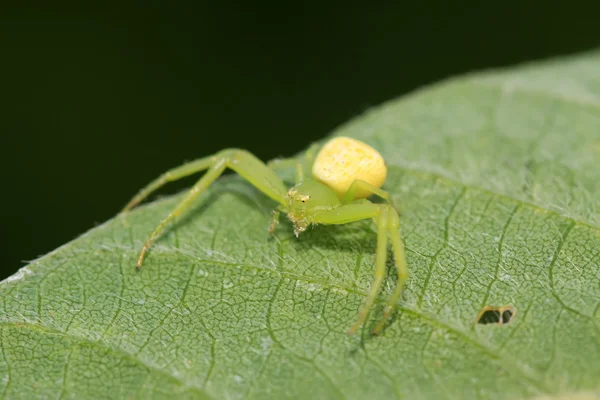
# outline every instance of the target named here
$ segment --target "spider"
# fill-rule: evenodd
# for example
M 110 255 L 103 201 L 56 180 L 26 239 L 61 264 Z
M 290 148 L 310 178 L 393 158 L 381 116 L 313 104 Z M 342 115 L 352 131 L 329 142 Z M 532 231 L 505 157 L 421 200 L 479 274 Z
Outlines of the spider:
M 294 226 L 296 237 L 312 224 L 343 224 L 366 219 L 373 219 L 377 228 L 377 240 L 374 279 L 356 321 L 347 332 L 352 335 L 365 322 L 379 292 L 385 275 L 389 236 L 391 241 L 397 272 L 397 284 L 384 309 L 383 317 L 372 333 L 378 334 L 384 326 L 401 294 L 408 272 L 399 228 L 400 220 L 389 193 L 381 189 L 386 177 L 387 171 L 383 158 L 376 150 L 364 143 L 347 137 L 335 137 L 325 144 L 314 158 L 317 147 L 312 145 L 306 153 L 304 164 L 294 159 L 278 159 L 265 164 L 249 152 L 239 149 L 225 149 L 211 156 L 192 161 L 164 173 L 145 187 L 128 203 L 123 212 L 129 211 L 157 189 L 167 183 L 201 171 L 208 170 L 189 191 L 181 201 L 159 224 L 147 238 L 140 252 L 136 267 L 140 269 L 148 251 L 167 225 L 189 207 L 199 195 L 203 192 L 228 168 L 236 172 L 259 190 L 279 204 L 274 211 L 269 233 L 274 233 L 281 212 L 285 213 Z M 274 170 L 295 163 L 295 184 L 289 191 Z M 384 203 L 373 203 L 366 199 L 373 195 L 380 196 Z M 312 164 L 312 178 L 305 177 L 305 168 Z

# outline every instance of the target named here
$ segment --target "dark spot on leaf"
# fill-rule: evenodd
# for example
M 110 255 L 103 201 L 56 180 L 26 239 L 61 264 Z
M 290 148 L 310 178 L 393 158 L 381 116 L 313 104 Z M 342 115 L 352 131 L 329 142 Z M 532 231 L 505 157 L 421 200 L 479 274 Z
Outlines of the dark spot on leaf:
M 497 310 L 486 310 L 479 316 L 478 321 L 478 323 L 483 324 L 495 323 L 499 323 L 500 321 L 500 312 Z
M 509 323 L 512 319 L 516 312 L 515 308 L 511 306 L 495 307 L 489 306 L 485 306 L 480 312 L 477 318 L 477 323 L 482 324 L 496 324 L 501 325 Z
M 502 312 L 502 324 L 505 324 L 510 322 L 514 314 L 513 310 L 514 309 L 510 308 L 505 310 Z

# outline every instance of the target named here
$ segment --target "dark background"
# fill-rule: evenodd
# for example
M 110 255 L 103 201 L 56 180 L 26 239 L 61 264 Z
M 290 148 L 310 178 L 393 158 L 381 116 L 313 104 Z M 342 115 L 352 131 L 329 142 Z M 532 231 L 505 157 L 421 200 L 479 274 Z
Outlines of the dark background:
M 232 145 L 248 149 L 263 159 L 292 155 L 348 119 L 381 102 L 455 74 L 591 49 L 600 45 L 600 2 L 529 1 L 525 2 L 426 2 L 419 4 L 399 1 L 385 5 L 351 0 L 339 3 L 227 2 L 209 5 L 199 1 L 191 8 L 172 2 L 152 2 L 142 7 L 127 2 L 98 9 L 76 3 L 63 6 L 0 6 L 0 142 L 1 204 L 0 278 L 10 275 L 27 261 L 38 257 L 115 215 L 134 192 L 166 169 Z M 174 192 L 192 183 L 188 180 L 171 186 L 161 193 Z

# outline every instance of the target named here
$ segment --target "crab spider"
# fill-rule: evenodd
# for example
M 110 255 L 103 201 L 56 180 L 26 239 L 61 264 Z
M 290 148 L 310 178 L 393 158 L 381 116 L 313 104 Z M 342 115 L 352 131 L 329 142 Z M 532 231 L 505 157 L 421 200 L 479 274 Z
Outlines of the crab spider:
M 389 236 L 392 246 L 397 272 L 397 284 L 385 307 L 383 316 L 372 333 L 377 334 L 383 328 L 402 292 L 408 273 L 399 227 L 400 219 L 389 194 L 381 188 L 386 176 L 386 166 L 380 154 L 364 143 L 350 138 L 339 137 L 331 140 L 322 147 L 313 163 L 315 147 L 311 147 L 306 154 L 304 165 L 296 160 L 275 160 L 266 165 L 248 151 L 237 149 L 226 149 L 211 156 L 193 161 L 166 172 L 140 191 L 124 208 L 123 213 L 136 206 L 155 190 L 167 183 L 201 171 L 208 170 L 180 202 L 159 224 L 144 242 L 136 266 L 139 271 L 148 251 L 167 225 L 189 207 L 199 195 L 203 192 L 229 167 L 266 195 L 278 203 L 268 232 L 273 233 L 281 212 L 285 213 L 294 226 L 296 237 L 312 224 L 344 224 L 366 219 L 373 219 L 377 227 L 377 239 L 374 278 L 364 303 L 353 326 L 347 332 L 352 335 L 365 321 L 381 288 L 385 276 Z M 274 170 L 291 162 L 296 164 L 296 184 L 289 191 Z M 304 170 L 307 164 L 312 164 L 312 178 L 305 178 Z M 385 203 L 373 203 L 365 198 L 375 195 L 383 199 Z

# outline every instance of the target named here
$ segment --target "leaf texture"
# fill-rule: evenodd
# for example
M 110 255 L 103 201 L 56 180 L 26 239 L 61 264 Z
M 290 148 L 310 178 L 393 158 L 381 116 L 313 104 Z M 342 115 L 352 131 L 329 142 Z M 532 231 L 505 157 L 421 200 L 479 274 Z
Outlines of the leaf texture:
M 389 166 L 386 186 L 401 209 L 402 232 L 411 274 L 397 312 L 380 337 L 369 333 L 380 316 L 384 300 L 394 287 L 395 273 L 390 261 L 388 280 L 367 325 L 354 337 L 346 336 L 373 277 L 375 230 L 370 222 L 315 227 L 296 239 L 288 223 L 282 223 L 273 239 L 266 232 L 274 203 L 237 176 L 223 177 L 156 243 L 139 274 L 133 266 L 143 240 L 181 197 L 175 196 L 141 207 L 125 218 L 117 217 L 34 262 L 0 284 L 0 398 L 143 398 L 258 399 L 270 398 L 397 399 L 484 398 L 488 399 L 589 397 L 600 390 L 600 72 L 600 52 L 448 80 L 371 110 L 332 133 L 362 139 L 382 152 Z M 487 306 L 513 306 L 517 311 L 508 324 L 477 324 L 478 313 Z

